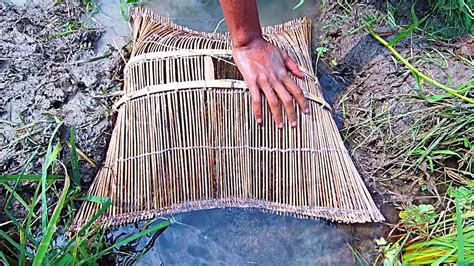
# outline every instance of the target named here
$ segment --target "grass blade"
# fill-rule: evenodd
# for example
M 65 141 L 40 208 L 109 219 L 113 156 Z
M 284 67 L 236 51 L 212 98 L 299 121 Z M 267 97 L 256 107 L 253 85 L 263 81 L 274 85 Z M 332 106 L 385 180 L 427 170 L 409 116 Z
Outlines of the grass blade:
M 465 264 L 464 251 L 464 245 L 463 232 L 462 219 L 461 206 L 459 197 L 460 196 L 456 197 L 456 222 L 457 240 L 456 238 L 457 244 L 457 255 L 458 253 L 457 260 L 457 265 L 463 265 Z
M 74 129 L 71 129 L 70 134 L 71 155 L 71 160 L 70 158 L 72 170 L 72 179 L 75 185 L 80 186 L 80 177 L 78 160 L 77 151 L 75 143 L 75 133 Z
M 24 248 L 18 243 L 12 239 L 9 235 L 2 230 L 0 230 L 0 236 L 4 238 L 6 240 L 14 247 L 19 251 L 25 254 L 29 257 L 31 258 L 34 256 Z
M 298 9 L 298 8 L 304 4 L 305 0 L 301 0 L 297 3 L 298 4 L 294 6 L 293 9 L 294 10 Z
M 6 189 L 8 191 L 16 198 L 21 205 L 27 209 L 28 209 L 29 205 L 26 202 L 15 190 L 8 185 L 6 184 L 2 184 Z
M 69 187 L 70 183 L 69 177 L 65 171 L 65 180 L 64 184 L 63 191 L 54 210 L 50 220 L 47 226 L 46 231 L 39 245 L 37 253 L 33 262 L 33 266 L 41 266 L 45 258 L 51 241 L 53 236 L 57 228 L 56 228 L 59 217 L 64 205 Z
M 42 203 L 41 207 L 42 211 L 42 230 L 43 236 L 46 232 L 46 227 L 48 222 L 47 215 L 47 210 L 46 187 L 46 180 L 48 169 L 51 164 L 56 158 L 61 146 L 57 144 L 53 151 L 52 144 L 55 136 L 58 132 L 60 127 L 64 123 L 56 118 L 57 124 L 51 135 L 48 146 L 44 164 L 43 165 L 41 183 L 41 195 Z
M 427 17 L 424 18 L 420 20 L 416 20 L 405 30 L 388 43 L 389 45 L 393 47 L 394 46 L 399 42 L 404 39 L 413 31 L 423 22 L 425 21 Z
M 84 225 L 78 233 L 79 235 L 88 230 L 93 223 L 110 207 L 112 203 L 108 198 L 104 198 L 95 196 L 89 196 L 91 195 L 84 197 L 84 200 L 91 201 L 103 205 L 101 209 Z
M 6 257 L 4 253 L 0 250 L 0 262 L 2 262 L 5 266 L 9 266 L 10 265 L 7 258 Z
M 142 231 L 136 234 L 133 234 L 117 242 L 113 245 L 90 257 L 83 260 L 79 262 L 79 264 L 83 264 L 89 261 L 95 261 L 102 256 L 106 254 L 114 249 L 123 245 L 125 245 L 135 240 L 148 234 L 151 234 L 156 232 L 156 231 L 164 229 L 168 227 L 171 223 L 169 220 L 167 220 L 160 223 Z
M 403 63 L 409 70 L 416 74 L 422 79 L 426 81 L 434 86 L 443 90 L 448 93 L 469 103 L 474 104 L 474 99 L 468 97 L 461 94 L 457 91 L 440 83 L 432 78 L 426 75 L 421 72 L 411 64 L 391 46 L 380 36 L 376 34 L 372 29 L 368 29 L 370 34 L 378 41 L 382 44 L 394 55 L 396 59 Z
M 89 221 L 76 233 L 75 237 L 72 237 L 67 244 L 63 247 L 62 252 L 53 257 L 53 261 L 59 258 L 57 257 L 60 256 L 76 241 L 76 246 L 78 246 L 80 241 L 78 241 L 79 237 L 90 228 L 105 211 L 111 206 L 112 202 L 108 199 L 95 196 L 91 196 L 89 195 L 83 198 L 85 199 L 83 200 L 90 201 L 103 205 L 95 215 L 89 219 Z M 91 234 L 95 232 L 94 230 L 87 232 L 83 239 L 87 239 L 90 233 Z
M 17 174 L 15 175 L 0 175 L 0 184 L 2 184 L 6 182 L 23 181 L 41 181 L 41 175 L 33 174 Z M 57 175 L 47 175 L 46 177 L 46 181 L 49 182 L 58 180 L 60 177 Z

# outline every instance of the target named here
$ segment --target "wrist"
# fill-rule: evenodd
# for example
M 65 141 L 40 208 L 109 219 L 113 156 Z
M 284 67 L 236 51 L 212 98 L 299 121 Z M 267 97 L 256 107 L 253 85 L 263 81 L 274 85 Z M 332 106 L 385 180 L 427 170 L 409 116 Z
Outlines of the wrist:
M 261 41 L 265 41 L 260 31 L 257 33 L 247 33 L 243 35 L 240 35 L 235 38 L 232 38 L 233 47 L 238 49 L 239 48 L 251 47 L 252 46 L 257 43 L 260 43 Z

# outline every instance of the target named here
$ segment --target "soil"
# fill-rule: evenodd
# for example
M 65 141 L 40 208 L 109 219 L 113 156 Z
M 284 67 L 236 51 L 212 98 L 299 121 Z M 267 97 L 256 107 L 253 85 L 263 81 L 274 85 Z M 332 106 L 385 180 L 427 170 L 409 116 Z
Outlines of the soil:
M 60 134 L 68 136 L 70 127 L 76 129 L 77 146 L 94 161 L 101 163 L 106 145 L 107 136 L 110 132 L 108 117 L 111 95 L 121 87 L 116 74 L 121 72 L 116 66 L 120 58 L 116 50 L 111 47 L 103 54 L 97 54 L 92 45 L 97 41 L 101 34 L 101 30 L 91 25 L 76 29 L 62 37 L 54 36 L 66 30 L 63 25 L 75 23 L 81 19 L 83 9 L 77 4 L 71 3 L 49 6 L 29 5 L 25 7 L 16 6 L 6 3 L 0 3 L 0 147 L 0 172 L 5 173 L 18 172 L 28 159 L 29 154 L 38 147 L 45 147 L 55 122 L 45 114 L 53 115 L 63 119 L 66 125 Z M 95 173 L 90 165 L 83 163 L 83 179 L 87 184 Z
M 412 173 L 401 175 L 390 166 L 400 158 L 393 157 L 394 150 L 386 147 L 393 146 L 397 135 L 410 127 L 419 116 L 417 114 L 405 116 L 403 114 L 429 106 L 423 101 L 417 101 L 415 96 L 419 91 L 413 77 L 403 64 L 395 62 L 388 50 L 368 34 L 365 29 L 357 30 L 364 22 L 364 17 L 368 14 L 380 14 L 385 8 L 377 0 L 375 4 L 361 1 L 350 6 L 350 11 L 337 3 L 330 3 L 321 13 L 319 24 L 322 29 L 316 42 L 316 46 L 328 46 L 328 52 L 318 66 L 318 76 L 323 87 L 330 85 L 339 92 L 336 99 L 328 99 L 335 104 L 343 123 L 342 133 L 357 165 L 376 202 L 388 222 L 375 227 L 363 225 L 349 226 L 353 233 L 362 240 L 354 244 L 365 255 L 376 249 L 374 238 L 387 236 L 392 225 L 398 222 L 398 211 L 394 206 L 425 201 L 439 189 L 435 184 L 425 184 L 429 189 L 423 192 L 420 188 L 420 176 Z M 473 56 L 472 51 L 462 50 L 462 47 L 469 47 L 469 40 L 461 38 L 450 44 L 429 43 L 413 38 L 407 38 L 396 45 L 396 50 L 423 72 L 435 78 L 443 84 L 450 84 L 451 79 L 456 86 L 473 78 L 473 70 L 454 55 L 460 52 L 465 56 Z M 390 117 L 400 115 L 400 119 L 393 119 L 391 125 L 375 129 L 369 126 L 355 126 L 387 110 Z M 436 62 L 429 54 L 440 50 L 444 59 Z M 425 93 L 441 92 L 425 83 L 424 85 Z M 393 31 L 384 27 L 375 30 L 383 32 Z M 373 261 L 377 253 L 369 257 L 369 261 Z M 386 39 L 393 39 L 396 33 Z M 407 19 L 401 16 L 399 20 Z
M 73 25 L 81 21 L 84 12 L 79 4 L 72 1 L 55 5 L 37 5 L 17 6 L 4 2 L 0 3 L 0 174 L 20 173 L 34 150 L 38 151 L 38 155 L 27 168 L 25 172 L 30 173 L 40 172 L 41 164 L 48 142 L 55 126 L 54 116 L 64 120 L 64 125 L 59 132 L 62 139 L 69 139 L 69 129 L 76 130 L 76 143 L 79 149 L 92 160 L 98 163 L 102 162 L 111 130 L 108 112 L 112 102 L 111 95 L 120 89 L 119 66 L 121 59 L 116 50 L 110 47 L 101 55 L 94 50 L 93 45 L 101 35 L 101 30 L 94 24 L 68 28 L 67 25 Z M 84 160 L 80 160 L 82 186 L 87 187 L 98 169 Z M 0 206 L 3 210 L 5 192 L 0 187 Z M 67 164 L 67 154 L 62 154 L 59 158 Z M 0 222 L 6 220 L 1 213 Z M 21 189 L 28 190 L 28 185 Z M 18 203 L 13 201 L 13 208 Z

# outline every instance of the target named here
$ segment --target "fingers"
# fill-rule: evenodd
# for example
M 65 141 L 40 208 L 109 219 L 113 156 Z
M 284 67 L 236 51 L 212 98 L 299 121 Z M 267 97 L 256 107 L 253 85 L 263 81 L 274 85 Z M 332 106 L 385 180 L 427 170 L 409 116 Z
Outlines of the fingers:
M 303 111 L 303 112 L 308 113 L 309 111 L 308 103 L 301 89 L 288 75 L 284 75 L 281 79 L 283 84 L 296 101 Z
M 292 73 L 299 78 L 304 78 L 304 73 L 300 70 L 298 66 L 285 51 L 281 50 L 281 51 L 285 65 L 286 68 Z
M 286 113 L 291 127 L 296 127 L 297 123 L 297 117 L 294 106 L 293 99 L 293 98 L 287 90 L 280 81 L 277 80 L 272 83 L 274 90 L 278 96 L 282 103 Z
M 283 121 L 280 102 L 272 88 L 269 82 L 267 77 L 263 77 L 259 79 L 258 84 L 263 91 L 267 99 L 271 112 L 276 123 L 279 128 L 283 128 Z
M 251 98 L 252 109 L 256 120 L 258 124 L 262 124 L 262 110 L 261 97 L 260 92 L 258 86 L 254 81 L 253 83 L 249 84 L 249 91 Z

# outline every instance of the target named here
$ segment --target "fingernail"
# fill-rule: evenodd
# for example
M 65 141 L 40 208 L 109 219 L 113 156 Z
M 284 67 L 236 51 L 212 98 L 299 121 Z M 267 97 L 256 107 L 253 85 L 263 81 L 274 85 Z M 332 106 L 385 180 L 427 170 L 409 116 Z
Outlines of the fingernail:
M 257 123 L 260 124 L 262 123 L 262 119 L 261 118 L 257 118 Z
M 291 126 L 294 127 L 298 126 L 297 125 L 297 123 L 298 122 L 295 121 L 291 122 Z
M 278 126 L 281 130 L 284 126 L 284 125 L 282 122 L 278 124 Z

